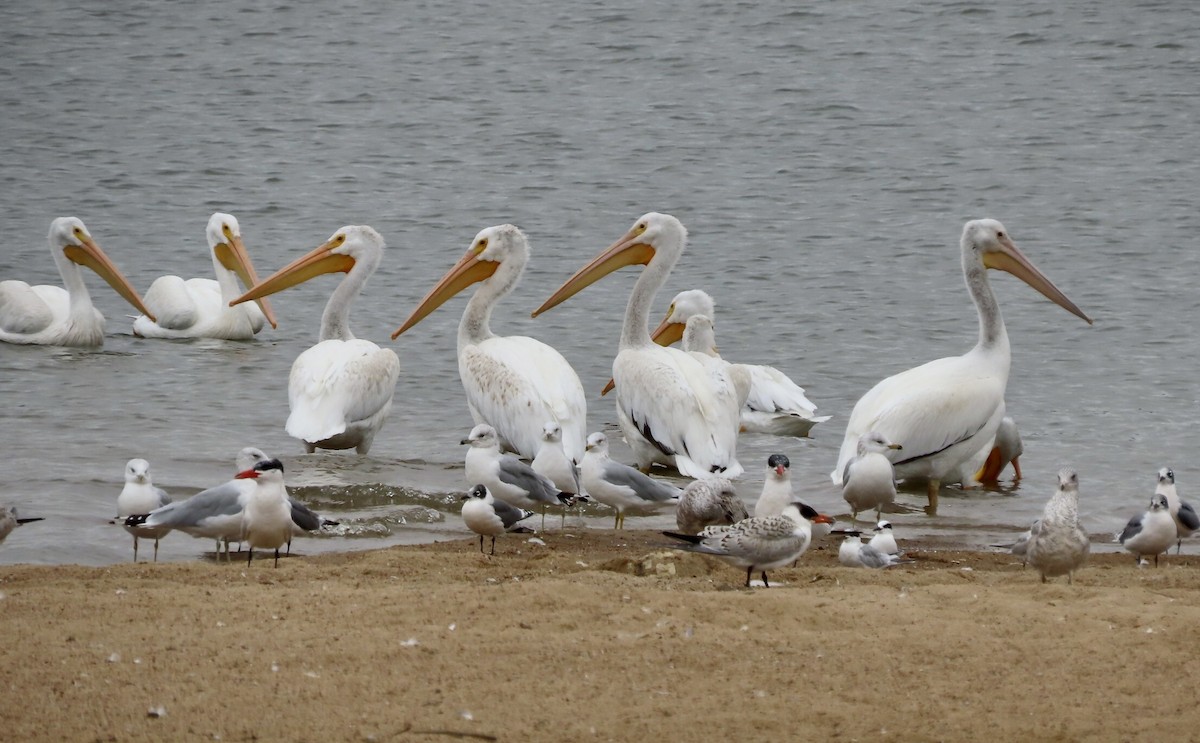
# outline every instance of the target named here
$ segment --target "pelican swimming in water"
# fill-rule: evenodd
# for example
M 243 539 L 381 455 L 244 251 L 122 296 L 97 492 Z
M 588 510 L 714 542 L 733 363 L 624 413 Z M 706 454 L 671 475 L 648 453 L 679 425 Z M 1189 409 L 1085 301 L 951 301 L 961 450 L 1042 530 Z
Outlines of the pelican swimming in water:
M 161 276 L 153 282 L 145 298 L 145 303 L 154 312 L 154 319 L 143 315 L 133 321 L 133 334 L 147 338 L 212 338 L 234 340 L 251 340 L 268 321 L 273 329 L 278 325 L 267 299 L 259 299 L 256 304 L 233 307 L 228 305 L 244 291 L 238 280 L 249 290 L 259 279 L 243 243 L 238 222 L 232 215 L 218 212 L 209 217 L 206 232 L 216 279 L 196 278 L 186 280 L 174 275 Z
M 722 371 L 712 371 L 686 351 L 655 345 L 648 331 L 648 313 L 654 297 L 685 249 L 687 231 L 674 216 L 651 212 L 640 218 L 624 236 L 568 279 L 533 315 L 543 313 L 613 271 L 627 265 L 645 264 L 628 302 L 617 355 L 613 363 L 613 376 L 616 381 L 618 422 L 640 468 L 646 472 L 654 462 L 668 463 L 688 477 L 701 478 L 715 472 L 733 478 L 744 472 L 736 457 L 740 404 L 733 381 Z
M 979 317 L 979 342 L 964 355 L 938 359 L 884 379 L 858 400 L 851 415 L 831 480 L 840 486 L 846 463 L 855 455 L 860 435 L 874 430 L 903 447 L 891 455 L 897 479 L 928 480 L 928 513 L 936 513 L 940 481 L 992 440 L 1005 413 L 1004 399 L 1011 361 L 1010 345 L 997 300 L 987 279 L 987 268 L 1001 269 L 1018 277 L 1052 301 L 1091 324 L 1091 320 L 1027 259 L 1011 240 L 1003 225 L 992 218 L 966 222 L 961 238 L 962 270 Z
M 347 274 L 333 292 L 323 312 L 318 343 L 299 355 L 292 366 L 289 378 L 290 413 L 286 426 L 287 433 L 303 442 L 309 454 L 319 449 L 356 449 L 359 454 L 366 454 L 390 410 L 400 370 L 398 357 L 391 349 L 382 349 L 371 341 L 355 338 L 349 327 L 349 307 L 379 264 L 385 245 L 382 236 L 368 225 L 343 226 L 323 244 L 273 274 L 233 301 L 233 305 L 267 296 L 325 273 L 343 272 Z
M 475 424 L 487 423 L 496 430 L 505 448 L 533 461 L 542 443 L 543 427 L 550 420 L 561 426 L 563 449 L 575 464 L 583 457 L 586 434 L 586 399 L 582 385 L 574 369 L 556 349 L 528 336 L 495 336 L 488 325 L 494 305 L 515 288 L 529 259 L 529 247 L 525 235 L 514 225 L 504 224 L 479 231 L 465 255 L 433 287 L 392 338 L 398 337 L 455 295 L 476 283 L 480 283 L 465 308 L 459 326 L 457 344 L 460 376 Z
M 63 281 L 64 287 L 45 285 L 32 286 L 22 281 L 12 280 L 0 281 L 0 341 L 19 344 L 96 347 L 103 345 L 104 331 L 104 317 L 93 305 L 79 266 L 86 266 L 102 278 L 127 301 L 143 314 L 152 315 L 134 288 L 95 242 L 82 221 L 74 217 L 60 217 L 52 221 L 48 235 L 49 247 Z
M 782 436 L 807 437 L 815 424 L 829 420 L 830 416 L 816 416 L 816 406 L 806 397 L 805 390 L 776 368 L 762 365 L 738 364 L 750 373 L 750 391 L 740 413 L 740 426 L 742 431 L 763 433 Z M 715 322 L 715 305 L 711 295 L 701 290 L 686 290 L 675 296 L 663 320 L 650 337 L 658 344 L 668 346 L 683 338 L 683 349 L 689 351 L 716 354 L 715 346 L 711 350 L 692 346 L 684 335 L 690 317 L 704 316 Z M 611 381 L 601 394 L 605 393 L 614 386 Z

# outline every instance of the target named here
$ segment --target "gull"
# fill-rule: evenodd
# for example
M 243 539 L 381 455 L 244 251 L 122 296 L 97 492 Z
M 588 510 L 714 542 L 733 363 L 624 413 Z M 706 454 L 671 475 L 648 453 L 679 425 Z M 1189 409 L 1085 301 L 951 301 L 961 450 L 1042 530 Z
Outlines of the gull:
M 153 485 L 151 480 L 150 465 L 145 459 L 137 458 L 128 461 L 125 468 L 125 484 L 117 500 L 117 515 L 127 531 L 133 536 L 134 562 L 137 562 L 139 538 L 154 539 L 154 561 L 156 562 L 160 539 L 170 531 L 170 527 L 161 526 L 153 527 L 143 525 L 131 526 L 124 523 L 127 518 L 134 515 L 146 515 L 158 508 L 171 503 L 171 499 L 165 491 Z
M 294 524 L 291 509 L 283 479 L 283 464 L 278 460 L 269 460 L 256 463 L 253 468 L 239 473 L 235 478 L 251 480 L 255 486 L 247 495 L 241 519 L 241 537 L 248 547 L 248 566 L 252 561 L 254 547 L 274 549 L 275 567 L 278 566 L 279 548 L 290 541 Z
M 1156 494 L 1151 498 L 1149 509 L 1144 513 L 1131 518 L 1123 530 L 1115 535 L 1124 548 L 1135 555 L 1139 567 L 1144 556 L 1153 555 L 1156 568 L 1158 565 L 1159 555 L 1169 550 L 1170 543 L 1177 541 L 1177 531 L 1174 520 L 1171 516 L 1166 495 Z
M 914 560 L 902 557 L 896 554 L 888 554 L 877 549 L 869 543 L 861 545 L 859 552 L 859 559 L 864 567 L 872 569 L 881 569 L 901 564 L 907 564 L 915 562 Z
M 15 506 L 8 506 L 0 509 L 0 542 L 1 544 L 16 527 L 27 523 L 44 520 L 44 517 L 19 517 Z
M 679 531 L 686 534 L 695 534 L 712 525 L 731 525 L 749 517 L 746 507 L 739 497 L 730 479 L 718 476 L 714 476 L 693 481 L 682 490 L 676 511 L 676 523 Z
M 587 437 L 584 459 L 581 464 L 581 481 L 590 497 L 616 509 L 614 529 L 623 529 L 625 510 L 652 511 L 677 504 L 683 491 L 676 487 L 654 479 L 634 468 L 611 459 L 606 435 L 600 432 L 594 432 Z
M 991 545 L 993 546 L 1008 550 L 1012 554 L 1021 558 L 1023 567 L 1026 566 L 1028 561 L 1027 556 L 1028 545 L 1034 534 L 1040 530 L 1041 521 L 1039 519 L 1034 521 L 1030 528 L 1021 534 L 1013 544 L 1009 545 Z
M 711 555 L 738 567 L 746 568 L 746 588 L 750 587 L 751 575 L 756 570 L 761 571 L 764 587 L 769 587 L 767 571 L 796 561 L 808 548 L 812 542 L 812 523 L 833 523 L 831 519 L 805 504 L 797 501 L 788 505 L 780 516 L 749 518 L 710 534 L 690 535 L 663 531 L 666 536 L 682 541 L 683 545 L 674 545 L 678 549 Z
M 484 484 L 495 497 L 517 507 L 531 509 L 543 509 L 543 530 L 544 526 L 544 508 L 549 505 L 566 506 L 571 502 L 570 496 L 558 489 L 551 480 L 535 471 L 531 466 L 511 455 L 501 454 L 496 430 L 488 424 L 478 424 L 471 431 L 468 437 L 459 443 L 470 446 L 465 457 L 465 476 L 469 483 Z
M 479 535 L 480 552 L 483 553 L 483 540 L 485 535 L 491 537 L 491 555 L 495 555 L 495 537 L 510 529 L 520 521 L 534 515 L 533 511 L 517 508 L 495 498 L 483 484 L 475 484 L 462 499 L 464 503 L 461 512 L 464 523 L 473 531 Z
M 562 443 L 562 427 L 557 421 L 547 421 L 544 425 L 540 444 L 531 466 L 534 471 L 546 477 L 562 492 L 572 496 L 572 504 L 584 498 L 585 492 L 580 483 L 580 475 L 577 463 L 567 456 Z M 565 528 L 566 507 L 563 508 L 563 524 Z
M 1045 505 L 1038 530 L 1033 531 L 1026 549 L 1026 561 L 1039 571 L 1042 582 L 1046 582 L 1046 578 L 1067 574 L 1069 585 L 1073 578 L 1073 572 L 1080 568 L 1087 558 L 1090 548 L 1089 538 L 1079 524 L 1078 513 L 1078 478 L 1075 470 L 1063 468 L 1058 475 L 1058 489 Z
M 893 528 L 889 521 L 880 520 L 874 529 L 875 533 L 869 541 L 870 546 L 881 553 L 893 555 L 899 555 L 900 551 L 894 536 Z
M 1169 510 L 1176 523 L 1177 533 L 1177 555 L 1181 552 L 1182 541 L 1200 528 L 1200 517 L 1191 505 L 1178 496 L 1175 483 L 1175 477 L 1172 469 L 1163 467 L 1158 471 L 1158 482 L 1155 493 L 1164 495 L 1167 499 Z
M 860 567 L 863 565 L 861 557 L 861 549 L 864 546 L 859 535 L 855 534 L 847 534 L 839 547 L 838 556 L 839 563 L 848 567 Z
M 856 455 L 846 462 L 842 477 L 842 493 L 852 512 L 852 522 L 856 520 L 858 511 L 875 509 L 877 521 L 881 515 L 882 507 L 892 503 L 896 496 L 895 476 L 892 463 L 887 456 L 887 452 L 902 449 L 901 445 L 890 441 L 878 431 L 870 431 L 859 436 Z

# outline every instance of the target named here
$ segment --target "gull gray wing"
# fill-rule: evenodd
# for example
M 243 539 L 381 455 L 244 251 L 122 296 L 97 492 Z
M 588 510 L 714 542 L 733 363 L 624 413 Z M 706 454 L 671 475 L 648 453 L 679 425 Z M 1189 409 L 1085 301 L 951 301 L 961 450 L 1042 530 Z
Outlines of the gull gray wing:
M 513 506 L 500 499 L 495 499 L 492 505 L 496 514 L 501 520 L 506 530 L 510 529 L 520 521 L 534 515 L 535 512 Z
M 528 493 L 531 499 L 549 504 L 560 504 L 567 501 L 549 479 L 535 471 L 531 467 L 515 457 L 505 455 L 499 459 L 498 476 L 501 482 L 520 488 Z
M 203 491 L 185 500 L 171 503 L 150 513 L 145 522 L 145 526 L 168 526 L 172 528 L 185 528 L 195 526 L 211 518 L 236 515 L 242 511 L 241 496 L 243 492 L 242 482 L 234 480 Z
M 679 499 L 682 491 L 677 487 L 654 479 L 631 467 L 610 460 L 604 463 L 602 474 L 603 479 L 613 485 L 632 489 L 642 499 L 655 502 L 668 502 Z
M 304 504 L 289 496 L 289 501 L 291 509 L 291 517 L 294 524 L 301 529 L 305 531 L 314 531 L 319 530 L 322 524 L 321 517 Z
M 162 489 L 156 486 L 153 489 L 160 505 L 160 506 L 172 503 L 171 497 Z
M 1118 536 L 1118 541 L 1123 544 L 1128 540 L 1137 536 L 1143 529 L 1143 515 L 1140 514 L 1130 519 L 1130 520 Z
M 1180 500 L 1180 506 L 1177 513 L 1177 517 L 1182 525 L 1193 531 L 1200 530 L 1200 517 L 1190 503 Z

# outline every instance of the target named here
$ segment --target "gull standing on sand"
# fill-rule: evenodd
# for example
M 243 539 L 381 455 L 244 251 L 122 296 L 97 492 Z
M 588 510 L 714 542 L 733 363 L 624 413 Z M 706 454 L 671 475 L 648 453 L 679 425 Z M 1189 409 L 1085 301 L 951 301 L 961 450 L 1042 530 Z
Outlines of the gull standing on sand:
M 1045 506 L 1039 527 L 1031 536 L 1026 550 L 1027 562 L 1039 571 L 1043 584 L 1047 578 L 1067 574 L 1069 585 L 1073 579 L 1073 572 L 1079 569 L 1086 560 L 1090 549 L 1090 541 L 1087 534 L 1080 526 L 1078 516 L 1078 477 L 1074 470 L 1065 468 L 1058 474 L 1058 489 Z
M 1175 522 L 1170 513 L 1166 495 L 1156 493 L 1151 499 L 1149 509 L 1144 513 L 1131 518 L 1123 530 L 1115 536 L 1125 549 L 1134 554 L 1139 566 L 1146 555 L 1153 555 L 1155 567 L 1158 567 L 1159 555 L 1168 551 L 1170 544 L 1177 541 L 1178 534 Z
M 900 551 L 894 536 L 893 528 L 890 522 L 885 520 L 880 520 L 874 528 L 874 534 L 869 541 L 870 546 L 882 553 L 892 555 L 899 555 Z
M 459 443 L 470 446 L 465 457 L 465 476 L 470 484 L 484 484 L 494 497 L 521 508 L 542 510 L 542 528 L 544 529 L 545 506 L 568 506 L 571 501 L 570 496 L 558 489 L 551 480 L 535 471 L 531 466 L 511 455 L 500 453 L 499 441 L 495 429 L 487 424 L 478 424 L 471 431 L 468 437 Z
M 770 587 L 766 571 L 796 562 L 812 542 L 812 523 L 833 523 L 831 518 L 798 501 L 788 505 L 780 516 L 746 519 L 728 527 L 723 527 L 708 535 L 689 535 L 663 531 L 666 536 L 685 542 L 676 549 L 711 555 L 738 567 L 746 568 L 746 587 L 750 588 L 752 572 L 761 570 L 764 587 Z
M 534 515 L 534 511 L 517 508 L 495 498 L 483 484 L 475 484 L 462 499 L 464 503 L 460 512 L 466 526 L 479 535 L 480 552 L 483 553 L 483 540 L 485 535 L 491 537 L 491 555 L 495 555 L 495 537 L 514 527 L 520 521 Z
M 891 442 L 882 434 L 876 431 L 870 431 L 859 437 L 856 455 L 846 463 L 842 477 L 842 494 L 852 511 L 852 522 L 856 521 L 858 511 L 875 509 L 877 522 L 881 516 L 883 506 L 893 503 L 896 496 L 895 476 L 892 463 L 887 455 L 887 451 L 902 450 L 901 445 Z
M 248 547 L 247 565 L 251 564 L 254 547 L 274 550 L 274 566 L 278 566 L 279 548 L 290 541 L 294 524 L 283 476 L 283 466 L 279 459 L 256 463 L 253 468 L 239 473 L 235 479 L 251 480 L 255 487 L 248 493 L 241 518 L 241 537 Z
M 1030 528 L 1021 534 L 1013 544 L 1009 545 L 992 545 L 992 546 L 1006 549 L 1012 554 L 1021 558 L 1023 567 L 1027 566 L 1028 560 L 1027 556 L 1028 546 L 1034 534 L 1040 530 L 1041 521 L 1039 519 L 1034 521 Z
M 544 424 L 541 442 L 536 455 L 531 463 L 532 469 L 547 478 L 562 492 L 572 496 L 572 503 L 565 507 L 562 516 L 564 529 L 566 511 L 569 505 L 582 499 L 585 494 L 580 482 L 580 473 L 577 464 L 567 456 L 563 446 L 561 425 L 554 421 L 549 421 Z
M 587 437 L 585 454 L 581 466 L 581 481 L 590 497 L 599 502 L 616 509 L 614 529 L 623 529 L 625 510 L 644 511 L 655 511 L 678 503 L 682 492 L 678 487 L 653 479 L 639 470 L 611 459 L 606 435 L 600 432 L 594 432 Z
M 716 525 L 732 525 L 749 517 L 746 507 L 738 495 L 731 480 L 720 475 L 693 481 L 683 489 L 676 510 L 676 523 L 679 531 L 686 534 L 698 534 L 706 527 Z
M 128 517 L 136 515 L 146 515 L 159 508 L 172 502 L 166 491 L 153 485 L 151 478 L 150 465 L 145 459 L 136 458 L 128 461 L 125 470 L 125 483 L 117 501 L 117 515 L 124 527 L 133 537 L 134 562 L 137 562 L 139 538 L 154 539 L 154 561 L 156 562 L 160 539 L 170 531 L 170 527 L 162 526 L 155 527 L 142 525 L 132 526 L 124 523 Z
M 1178 496 L 1175 483 L 1175 477 L 1172 469 L 1163 467 L 1158 471 L 1158 481 L 1155 492 L 1166 497 L 1169 510 L 1176 523 L 1177 533 L 1177 554 L 1181 553 L 1182 541 L 1200 528 L 1200 517 L 1191 505 Z
M 8 506 L 0 509 L 0 543 L 2 543 L 13 530 L 19 526 L 27 523 L 44 520 L 44 517 L 32 517 L 26 518 L 18 516 L 17 509 L 13 506 Z

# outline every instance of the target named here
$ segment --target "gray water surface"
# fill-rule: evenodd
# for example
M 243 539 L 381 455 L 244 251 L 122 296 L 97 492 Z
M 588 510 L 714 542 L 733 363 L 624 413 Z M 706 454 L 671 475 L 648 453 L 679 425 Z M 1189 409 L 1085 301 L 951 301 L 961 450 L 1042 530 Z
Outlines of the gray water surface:
M 0 549 L 0 562 L 107 563 L 130 559 L 129 536 L 110 524 L 128 458 L 148 458 L 158 484 L 180 497 L 229 479 L 237 449 L 253 444 L 282 457 L 293 492 L 343 523 L 342 534 L 297 543 L 307 553 L 468 535 L 456 514 L 469 414 L 457 373 L 454 334 L 466 298 L 454 299 L 394 343 L 388 337 L 483 227 L 510 221 L 527 231 L 534 256 L 522 284 L 493 316 L 497 332 L 534 335 L 563 351 L 590 391 L 589 427 L 614 431 L 614 401 L 601 397 L 635 270 L 626 269 L 534 321 L 528 315 L 566 278 L 649 210 L 673 213 L 690 229 L 689 248 L 656 303 L 656 317 L 683 288 L 706 288 L 718 302 L 717 335 L 724 357 L 783 368 L 831 419 L 804 441 L 745 435 L 739 445 L 745 498 L 756 497 L 769 453 L 789 455 L 798 493 L 824 511 L 847 510 L 828 478 L 854 401 L 887 374 L 971 347 L 977 323 L 962 281 L 957 240 L 965 219 L 1000 218 L 1028 256 L 1097 322 L 1090 328 L 1008 275 L 993 275 L 1014 349 L 1007 404 L 1025 436 L 1024 482 L 989 493 L 945 494 L 939 516 L 895 514 L 898 535 L 933 534 L 976 546 L 1007 538 L 1037 517 L 1062 465 L 1079 469 L 1085 527 L 1108 533 L 1145 507 L 1159 466 L 1174 466 L 1185 499 L 1200 476 L 1194 457 L 1196 313 L 1200 13 L 1192 3 L 1110 4 L 817 2 L 798 10 L 776 3 L 223 3 L 218 6 L 38 1 L 0 7 L 0 128 L 5 154 L 0 182 L 0 278 L 59 284 L 44 238 L 53 217 L 76 215 L 142 293 L 158 275 L 212 276 L 203 228 L 213 210 L 233 212 L 261 276 L 272 272 L 347 224 L 370 223 L 389 241 L 388 253 L 351 314 L 356 334 L 397 350 L 403 367 L 392 413 L 366 459 L 345 452 L 309 455 L 284 432 L 290 362 L 315 340 L 321 310 L 337 278 L 325 277 L 272 298 L 281 324 L 250 343 L 141 341 L 130 334 L 130 308 L 93 274 L 85 279 L 109 326 L 102 351 L 0 346 L 0 448 L 6 455 L 0 498 L 47 520 L 17 530 Z M 194 559 L 210 545 L 174 534 L 163 542 L 162 559 Z M 596 507 L 583 523 L 607 528 L 611 516 Z M 630 520 L 635 529 L 671 525 L 662 517 Z

